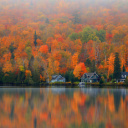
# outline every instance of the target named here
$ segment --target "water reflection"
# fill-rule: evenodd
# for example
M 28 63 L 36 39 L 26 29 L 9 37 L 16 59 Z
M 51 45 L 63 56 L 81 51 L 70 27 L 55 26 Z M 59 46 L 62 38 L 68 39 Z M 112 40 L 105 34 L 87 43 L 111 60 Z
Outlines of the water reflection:
M 71 128 L 79 127 L 84 128 L 111 128 L 115 127 L 116 128 L 128 127 L 128 89 L 105 89 L 83 88 L 79 89 L 57 88 L 49 88 L 37 89 L 33 88 L 29 89 L 20 88 L 16 89 L 13 88 L 9 89 L 5 88 L 1 88 L 0 91 L 0 127 L 14 128 L 15 127 L 21 128 L 26 127 L 38 128 L 43 127 L 48 128 L 57 127 L 66 128 L 64 127 Z

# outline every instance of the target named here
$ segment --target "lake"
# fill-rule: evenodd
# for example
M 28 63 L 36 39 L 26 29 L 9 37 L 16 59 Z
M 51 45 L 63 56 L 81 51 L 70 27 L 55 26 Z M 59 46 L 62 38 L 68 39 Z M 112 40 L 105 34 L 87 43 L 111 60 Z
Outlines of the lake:
M 97 128 L 128 128 L 128 89 L 117 89 L 83 88 L 0 88 L 0 128 L 16 128 L 14 127 L 21 128 L 59 128 Z

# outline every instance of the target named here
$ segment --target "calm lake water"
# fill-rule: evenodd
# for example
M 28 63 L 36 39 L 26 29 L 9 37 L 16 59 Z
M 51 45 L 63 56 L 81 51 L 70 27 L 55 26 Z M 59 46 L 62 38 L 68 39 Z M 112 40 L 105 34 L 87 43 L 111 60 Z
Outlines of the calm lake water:
M 71 88 L 0 88 L 0 128 L 76 128 L 128 128 L 128 89 L 109 89 L 87 88 L 79 88 L 75 89 Z

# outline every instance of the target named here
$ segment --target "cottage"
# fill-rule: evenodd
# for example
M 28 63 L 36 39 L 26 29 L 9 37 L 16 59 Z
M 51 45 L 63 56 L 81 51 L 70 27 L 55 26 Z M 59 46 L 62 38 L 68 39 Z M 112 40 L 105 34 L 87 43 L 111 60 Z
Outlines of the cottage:
M 83 74 L 83 76 L 81 78 L 81 82 L 85 82 L 89 83 L 98 82 L 99 81 L 99 77 L 96 73 L 96 72 L 92 73 L 87 73 Z
M 120 77 L 119 82 L 124 82 L 128 75 L 128 72 L 122 72 L 121 75 L 121 79 Z
M 51 81 L 51 83 L 56 82 L 66 82 L 65 78 L 60 75 L 53 75 Z

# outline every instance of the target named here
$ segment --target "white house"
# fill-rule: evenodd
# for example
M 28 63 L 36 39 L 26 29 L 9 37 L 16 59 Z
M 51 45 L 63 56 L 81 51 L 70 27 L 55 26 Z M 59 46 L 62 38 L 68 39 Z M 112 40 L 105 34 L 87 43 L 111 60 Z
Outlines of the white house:
M 60 75 L 53 75 L 51 81 L 51 83 L 56 82 L 66 82 L 66 79 Z
M 122 72 L 121 75 L 121 79 L 120 77 L 119 82 L 124 82 L 128 75 L 128 72 Z

